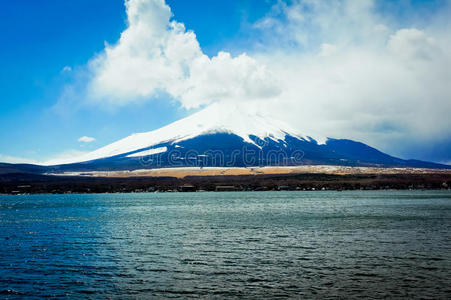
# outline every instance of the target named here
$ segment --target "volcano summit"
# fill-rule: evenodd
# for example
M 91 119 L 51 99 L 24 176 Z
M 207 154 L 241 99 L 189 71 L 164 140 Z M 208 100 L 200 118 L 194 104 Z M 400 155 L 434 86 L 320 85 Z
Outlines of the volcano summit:
M 300 133 L 281 121 L 242 111 L 236 107 L 225 110 L 219 104 L 213 104 L 199 112 L 154 131 L 134 134 L 111 144 L 72 160 L 61 161 L 49 167 L 53 172 L 86 171 L 109 171 L 166 168 L 185 167 L 234 167 L 324 165 L 379 167 L 448 168 L 444 165 L 416 160 L 405 160 L 388 155 L 360 142 L 344 139 L 334 139 Z

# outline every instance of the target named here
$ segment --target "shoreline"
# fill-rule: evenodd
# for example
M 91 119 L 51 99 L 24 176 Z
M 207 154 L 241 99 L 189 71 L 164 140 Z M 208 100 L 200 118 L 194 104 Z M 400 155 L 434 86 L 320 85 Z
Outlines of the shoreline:
M 321 190 L 323 189 L 309 190 L 245 190 L 223 191 L 211 191 L 199 190 L 191 192 L 187 192 L 171 190 L 165 191 L 156 191 L 152 192 L 148 191 L 134 192 L 87 192 L 65 193 L 27 193 L 11 194 L 0 193 L 0 196 L 21 196 L 42 195 L 40 196 L 49 195 L 104 195 L 111 194 L 109 195 L 122 194 L 155 194 L 178 193 L 244 193 L 250 193 L 254 192 L 258 193 L 273 192 L 310 192 L 314 193 L 325 192 L 373 192 L 378 191 L 382 192 L 397 191 L 410 191 L 414 192 L 421 191 L 451 192 L 450 188 L 445 189 L 443 188 L 434 188 L 412 189 L 397 189 L 391 188 L 389 189 L 329 189 Z
M 202 168 L 164 169 L 106 172 L 84 172 L 56 174 L 32 174 L 28 173 L 0 174 L 0 194 L 55 194 L 118 193 L 172 192 L 235 191 L 312 191 L 333 190 L 338 191 L 355 190 L 446 190 L 451 188 L 451 170 L 416 169 L 348 167 L 334 166 L 302 166 L 298 167 L 231 168 Z

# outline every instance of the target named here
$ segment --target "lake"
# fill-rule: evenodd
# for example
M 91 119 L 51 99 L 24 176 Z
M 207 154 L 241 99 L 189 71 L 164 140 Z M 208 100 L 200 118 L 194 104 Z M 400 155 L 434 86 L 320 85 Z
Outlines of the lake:
M 284 192 L 164 193 L 0 196 L 0 296 L 13 299 L 26 296 L 68 298 L 111 298 L 130 299 L 154 297 L 273 298 L 295 297 L 302 298 L 394 298 L 451 298 L 451 191 L 445 191 L 299 191 Z

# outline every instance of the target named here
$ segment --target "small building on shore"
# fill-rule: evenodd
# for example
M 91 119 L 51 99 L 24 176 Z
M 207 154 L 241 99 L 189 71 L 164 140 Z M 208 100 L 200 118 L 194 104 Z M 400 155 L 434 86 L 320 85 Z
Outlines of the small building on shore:
M 197 190 L 195 186 L 190 184 L 185 184 L 181 186 L 179 186 L 178 190 L 181 192 L 195 192 Z
M 216 186 L 215 190 L 218 191 L 235 191 L 238 189 L 234 186 L 227 186 L 223 185 L 225 186 Z

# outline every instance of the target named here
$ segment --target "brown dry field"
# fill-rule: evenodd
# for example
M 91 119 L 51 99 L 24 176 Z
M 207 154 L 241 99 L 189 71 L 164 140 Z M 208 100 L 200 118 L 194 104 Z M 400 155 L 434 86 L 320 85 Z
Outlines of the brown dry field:
M 265 175 L 300 174 L 321 174 L 344 175 L 373 174 L 429 174 L 433 173 L 444 174 L 451 174 L 451 169 L 435 169 L 405 168 L 387 168 L 365 167 L 327 166 L 329 165 L 317 165 L 315 166 L 301 166 L 279 167 L 260 167 L 238 168 L 215 168 L 209 167 L 201 168 L 197 167 L 187 168 L 146 169 L 130 171 L 120 171 L 108 172 L 104 171 L 82 172 L 69 172 L 56 175 L 73 176 L 102 177 L 115 178 L 144 177 L 167 177 L 184 178 L 188 176 L 222 176 L 245 175 Z

